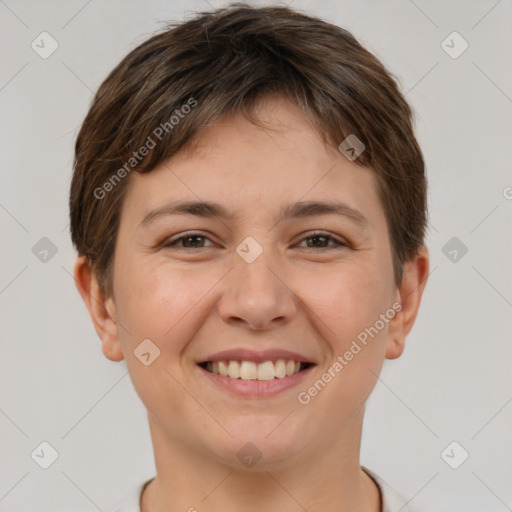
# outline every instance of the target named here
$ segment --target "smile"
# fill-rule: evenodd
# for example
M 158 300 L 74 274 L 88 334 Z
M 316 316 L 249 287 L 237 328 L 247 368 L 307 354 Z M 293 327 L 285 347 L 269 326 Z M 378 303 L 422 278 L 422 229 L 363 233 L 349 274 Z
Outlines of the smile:
M 198 365 L 210 373 L 233 379 L 250 380 L 269 381 L 277 379 L 282 379 L 298 373 L 310 367 L 311 363 L 298 362 L 293 360 L 278 359 L 274 361 L 270 360 L 258 364 L 253 361 L 239 361 L 235 360 L 217 361 L 206 361 Z
M 281 379 L 309 368 L 310 363 L 301 363 L 290 359 L 287 361 L 283 359 L 279 359 L 276 361 L 267 361 L 258 364 L 253 361 L 206 361 L 199 365 L 207 371 L 214 374 L 233 379 L 252 380 L 268 380 Z
M 317 365 L 313 363 L 308 363 L 285 359 L 267 360 L 260 363 L 247 360 L 235 360 L 205 361 L 196 365 L 200 379 L 205 379 L 218 390 L 239 396 L 248 399 L 256 399 L 271 398 L 286 391 L 300 386 L 304 387 L 304 381 Z

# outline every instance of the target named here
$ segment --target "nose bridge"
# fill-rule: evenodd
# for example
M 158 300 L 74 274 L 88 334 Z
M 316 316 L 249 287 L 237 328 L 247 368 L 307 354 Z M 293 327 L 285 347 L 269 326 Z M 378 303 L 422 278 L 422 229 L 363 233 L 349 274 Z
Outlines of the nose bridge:
M 294 295 L 281 275 L 282 271 L 281 259 L 277 251 L 272 248 L 271 237 L 260 237 L 261 244 L 253 237 L 248 237 L 239 244 L 233 257 L 233 270 L 229 273 L 226 288 L 220 300 L 219 307 L 219 312 L 225 321 L 242 321 L 252 327 L 262 329 L 269 327 L 272 322 L 278 319 L 282 322 L 290 318 L 295 310 L 295 302 Z

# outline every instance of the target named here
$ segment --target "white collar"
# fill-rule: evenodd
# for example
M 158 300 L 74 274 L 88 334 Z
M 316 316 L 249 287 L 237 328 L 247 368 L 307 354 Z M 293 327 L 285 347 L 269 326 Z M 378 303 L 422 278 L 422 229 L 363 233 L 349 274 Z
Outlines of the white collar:
M 361 467 L 375 482 L 380 490 L 382 502 L 382 512 L 410 512 L 407 500 L 392 488 L 381 478 L 373 472 L 362 466 Z M 140 501 L 144 487 L 155 478 L 153 477 L 145 481 L 137 486 L 130 494 L 113 512 L 141 512 L 140 505 Z

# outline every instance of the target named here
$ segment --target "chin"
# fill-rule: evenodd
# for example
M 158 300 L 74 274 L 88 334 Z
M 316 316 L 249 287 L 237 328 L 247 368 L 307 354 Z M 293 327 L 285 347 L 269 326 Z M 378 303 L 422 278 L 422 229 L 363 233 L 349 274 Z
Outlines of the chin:
M 296 439 L 284 425 L 277 426 L 283 420 L 284 416 L 275 421 L 261 423 L 257 429 L 254 425 L 249 429 L 228 429 L 232 436 L 225 435 L 211 446 L 211 452 L 213 456 L 224 464 L 236 470 L 245 470 L 253 472 L 272 471 L 287 468 L 294 463 L 297 457 L 304 449 L 304 434 Z M 267 424 L 272 424 L 269 429 Z

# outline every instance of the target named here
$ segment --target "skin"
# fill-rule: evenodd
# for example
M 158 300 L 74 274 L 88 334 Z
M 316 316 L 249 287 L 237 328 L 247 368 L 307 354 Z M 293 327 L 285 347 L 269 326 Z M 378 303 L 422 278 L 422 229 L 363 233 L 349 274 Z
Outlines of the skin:
M 364 404 L 374 386 L 384 360 L 400 357 L 417 313 L 428 273 L 428 252 L 423 245 L 415 258 L 404 264 L 404 276 L 399 289 L 394 282 L 387 219 L 377 193 L 375 173 L 348 160 L 334 147 L 326 144 L 298 110 L 285 99 L 277 97 L 260 105 L 259 117 L 269 123 L 271 131 L 254 126 L 241 115 L 230 115 L 202 130 L 196 144 L 178 153 L 146 175 L 132 173 L 122 209 L 113 268 L 113 297 L 104 297 L 86 259 L 80 256 L 75 262 L 74 279 L 90 314 L 106 357 L 115 362 L 125 358 L 135 390 L 147 408 L 158 476 L 143 491 L 142 512 L 199 510 L 204 511 L 329 511 L 376 512 L 381 509 L 380 494 L 374 481 L 360 468 L 359 459 Z M 252 399 L 237 397 L 210 384 L 195 364 L 210 353 L 236 347 L 289 349 L 307 356 L 317 364 L 304 384 L 272 397 Z M 297 392 L 307 390 L 349 347 L 358 334 L 374 324 L 396 301 L 403 309 L 306 405 L 298 403 Z M 181 215 L 162 217 L 144 228 L 138 226 L 146 213 L 175 199 L 216 201 L 234 213 L 234 221 Z M 298 200 L 341 200 L 367 217 L 366 227 L 334 214 L 274 221 L 281 208 Z M 251 265 L 237 254 L 236 247 L 249 235 L 264 249 Z M 162 351 L 148 367 L 133 354 L 137 346 L 148 337 Z M 249 441 L 263 454 L 259 462 L 248 469 L 236 454 Z M 164 248 L 163 243 L 190 230 L 205 237 Z M 348 244 L 339 247 L 324 239 L 309 239 L 312 230 L 320 230 Z

